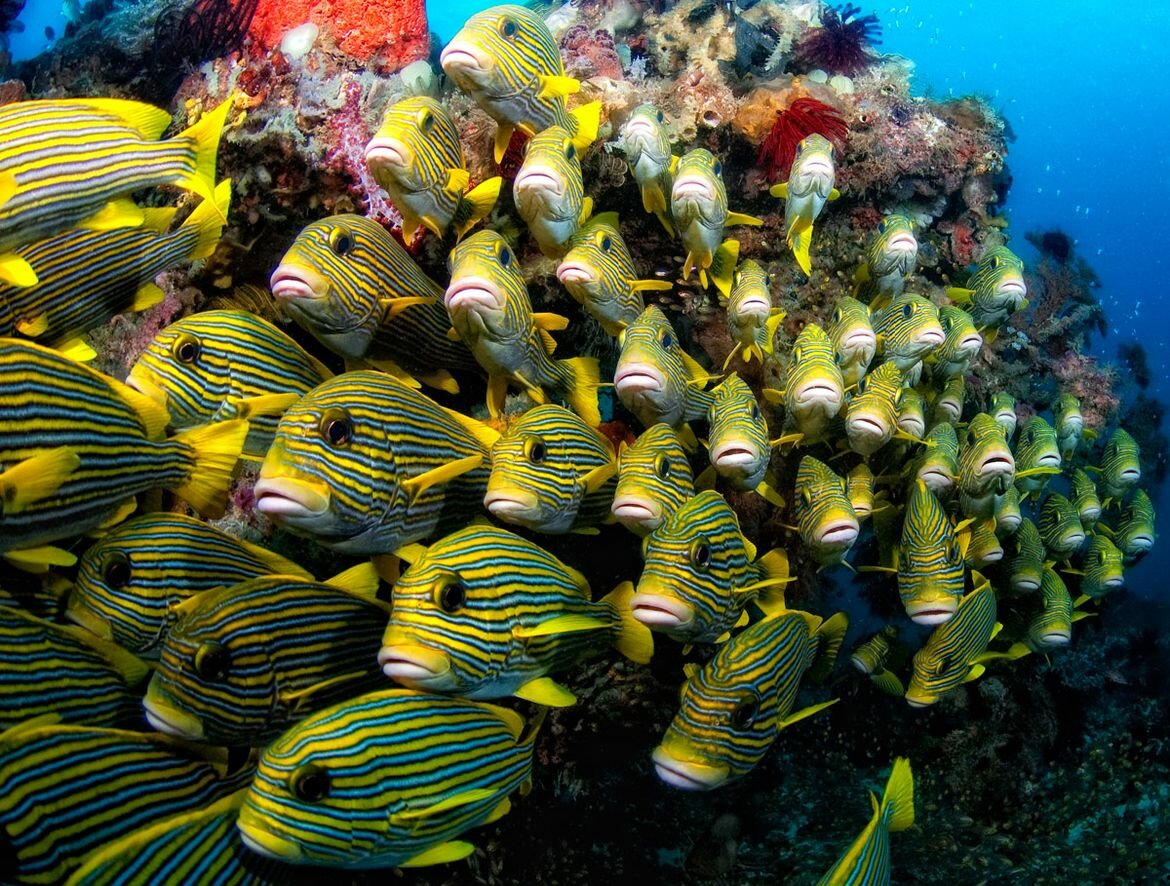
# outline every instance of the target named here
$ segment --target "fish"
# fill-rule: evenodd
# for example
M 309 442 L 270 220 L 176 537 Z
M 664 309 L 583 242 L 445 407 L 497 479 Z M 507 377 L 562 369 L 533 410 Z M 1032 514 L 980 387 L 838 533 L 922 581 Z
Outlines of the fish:
M 1115 535 L 1116 544 L 1122 551 L 1128 563 L 1136 562 L 1152 549 L 1156 539 L 1155 522 L 1155 512 L 1149 495 L 1143 489 L 1137 489 L 1123 507 Z
M 834 472 L 829 466 L 807 454 L 800 461 L 796 475 L 794 493 L 794 512 L 802 542 L 822 568 L 841 564 L 859 536 L 859 522 L 847 494 L 845 480 Z
M 1009 563 L 1010 569 L 1010 587 L 1015 593 L 1022 594 L 1032 593 L 1040 589 L 1045 565 L 1046 551 L 1039 531 L 1034 522 L 1027 518 L 1023 518 L 1015 535 L 1013 543 L 1014 551 Z
M 753 602 L 766 613 L 783 607 L 783 585 L 790 579 L 786 553 L 777 547 L 756 560 L 755 546 L 743 536 L 735 513 L 719 493 L 708 489 L 697 494 L 666 519 L 643 543 L 644 568 L 631 605 L 636 619 L 653 629 L 685 643 L 724 642 L 731 629 L 747 622 L 746 606 Z
M 678 163 L 671 189 L 670 215 L 687 254 L 683 268 L 683 279 L 687 281 L 692 270 L 697 271 L 702 286 L 706 288 L 710 281 L 724 297 L 729 297 L 739 250 L 738 240 L 723 241 L 724 229 L 729 226 L 742 225 L 760 226 L 764 223 L 757 217 L 729 211 L 725 186 L 722 179 L 722 163 L 708 150 L 699 147 L 685 154 Z
M 607 213 L 590 218 L 570 238 L 567 251 L 557 268 L 557 277 L 568 292 L 600 324 L 607 334 L 616 337 L 646 309 L 641 292 L 669 290 L 673 285 L 666 280 L 639 279 L 629 250 L 618 229 L 616 215 Z
M 333 373 L 278 328 L 250 312 L 235 310 L 212 310 L 194 314 L 171 323 L 158 332 L 131 368 L 125 384 L 153 400 L 170 414 L 172 427 L 183 430 L 211 422 L 242 418 L 249 420 L 249 432 L 243 448 L 244 454 L 261 460 L 271 443 L 282 413 Z
M 886 302 L 903 294 L 906 279 L 914 272 L 917 262 L 919 247 L 915 232 L 916 224 L 907 216 L 897 212 L 886 215 L 878 225 L 866 246 L 864 263 L 860 266 L 854 276 L 854 296 L 868 304 L 874 310 L 880 309 Z
M 868 824 L 833 866 L 818 882 L 818 886 L 853 886 L 858 883 L 873 886 L 887 886 L 891 883 L 890 834 L 906 830 L 914 824 L 915 816 L 912 770 L 908 758 L 900 757 L 895 759 L 881 801 L 871 791 L 870 798 L 873 812 Z
M 569 410 L 552 403 L 529 410 L 513 421 L 491 448 L 491 470 L 483 502 L 484 508 L 498 520 L 548 534 L 579 532 L 612 520 L 610 510 L 616 484 L 617 463 L 614 448 L 607 438 Z
M 132 725 L 136 722 L 139 702 L 135 686 L 145 680 L 148 673 L 147 666 L 114 644 L 91 636 L 74 626 L 60 625 L 34 616 L 15 606 L 0 606 L 0 729 L 7 729 L 43 715 L 54 715 L 64 722 L 96 726 Z
M 827 620 L 803 611 L 781 611 L 751 626 L 723 645 L 705 667 L 692 667 L 681 692 L 680 707 L 652 757 L 659 778 L 672 787 L 687 790 L 713 790 L 748 774 L 762 759 L 780 731 L 836 703 L 837 698 L 794 711 L 797 693 L 806 674 L 814 681 L 822 680 L 831 670 L 849 622 L 843 612 Z
M 388 606 L 375 599 L 379 579 L 373 566 L 367 563 L 334 577 L 329 585 L 291 576 L 261 576 L 236 585 L 200 593 L 182 604 L 164 642 L 143 702 L 147 720 L 154 729 L 180 738 L 226 746 L 262 746 L 313 711 L 382 686 L 384 678 L 374 655 L 388 621 Z
M 12 251 L 78 226 L 101 229 L 141 226 L 146 216 L 129 198 L 133 192 L 169 183 L 196 194 L 215 207 L 216 165 L 219 137 L 234 100 L 230 98 L 207 112 L 183 132 L 165 140 L 158 138 L 171 122 L 170 113 L 146 104 L 129 100 L 95 98 L 14 101 L 0 108 L 0 235 L 0 282 L 18 286 L 36 286 L 39 277 L 31 264 Z
M 908 617 L 917 624 L 938 625 L 953 617 L 964 589 L 966 571 L 963 553 L 954 529 L 939 501 L 920 479 L 914 483 L 907 500 L 901 538 L 897 553 L 897 579 L 899 594 Z
M 1068 461 L 1073 457 L 1082 438 L 1086 431 L 1079 401 L 1074 395 L 1063 392 L 1051 406 L 1054 418 L 1053 425 L 1057 437 L 1059 449 L 1063 460 Z M 1092 437 L 1093 433 L 1089 430 L 1088 435 Z
M 924 446 L 908 467 L 908 476 L 912 481 L 921 480 L 931 492 L 941 499 L 948 497 L 954 490 L 960 474 L 958 438 L 953 425 L 944 422 L 935 425 L 927 435 Z
M 875 686 L 887 694 L 900 697 L 905 693 L 905 689 L 900 679 L 886 667 L 898 632 L 894 626 L 889 625 L 855 648 L 850 660 L 855 669 L 868 676 Z
M 234 585 L 261 575 L 282 574 L 312 578 L 302 567 L 263 547 L 233 537 L 200 520 L 182 514 L 162 513 L 132 517 L 89 546 L 79 560 L 77 578 L 67 600 L 65 617 L 103 640 L 110 640 L 144 660 L 156 661 L 167 632 L 178 616 L 177 608 L 192 596 L 218 587 Z
M 1069 480 L 1071 489 L 1070 494 L 1070 499 L 1077 510 L 1083 526 L 1090 531 L 1094 528 L 1102 512 L 1102 505 L 1097 492 L 1096 484 L 1086 471 L 1078 468 L 1071 473 Z
M 386 108 L 379 128 L 365 149 L 364 158 L 370 173 L 402 216 L 402 234 L 407 246 L 412 246 L 421 229 L 428 230 L 441 239 L 451 230 L 458 239 L 490 213 L 499 196 L 503 178 L 489 177 L 472 188 L 456 124 L 442 104 L 428 96 L 413 96 L 398 101 Z
M 673 173 L 677 167 L 678 158 L 673 155 L 663 112 L 651 104 L 641 104 L 633 110 L 621 129 L 620 138 L 622 149 L 634 178 L 640 189 L 644 210 L 655 215 L 671 237 L 676 235 L 671 221 L 668 198 L 672 191 Z
M 547 706 L 573 705 L 576 696 L 548 675 L 566 670 L 589 655 L 612 646 L 635 663 L 646 664 L 654 651 L 650 630 L 633 617 L 630 605 L 634 587 L 627 581 L 595 604 L 585 577 L 531 542 L 505 529 L 485 525 L 466 527 L 411 555 L 416 557 L 394 585 L 391 616 L 377 658 L 385 675 L 408 688 L 475 699 L 490 699 L 514 696 Z
M 302 229 L 271 275 L 269 284 L 284 313 L 331 351 L 351 362 L 348 368 L 361 368 L 360 361 L 368 361 L 416 386 L 420 382 L 455 394 L 460 388 L 448 370 L 478 371 L 478 364 L 464 343 L 450 339 L 452 323 L 443 302 L 443 288 L 426 276 L 410 256 L 377 221 L 353 214 L 339 214 L 313 222 Z
M 859 522 L 868 519 L 876 509 L 880 509 L 877 505 L 879 496 L 874 491 L 875 477 L 871 468 L 864 461 L 859 463 L 846 474 L 846 491 L 855 514 Z
M 1001 426 L 986 413 L 980 413 L 973 417 L 961 439 L 959 459 L 959 479 L 960 507 L 966 516 L 974 518 L 993 517 L 1000 503 L 1017 476 L 1017 465 Z
M 958 307 L 947 305 L 939 308 L 939 322 L 944 334 L 943 342 L 930 358 L 936 378 L 950 379 L 963 376 L 969 371 L 971 363 L 979 354 L 983 346 L 983 338 L 978 332 L 970 315 Z
M 921 394 L 915 387 L 904 387 L 898 407 L 897 420 L 896 424 L 899 429 L 917 440 L 922 440 L 926 436 L 925 402 Z
M 516 207 L 541 251 L 547 257 L 561 259 L 567 250 L 570 239 L 592 214 L 593 198 L 585 196 L 580 159 L 570 133 L 560 126 L 551 126 L 532 137 L 527 144 L 523 160 L 513 182 L 513 194 Z
M 833 344 L 837 362 L 841 369 L 845 385 L 851 387 L 858 384 L 865 375 L 876 354 L 877 340 L 871 321 L 870 308 L 851 296 L 843 296 L 838 301 L 834 310 L 828 333 Z
M 621 351 L 614 373 L 614 387 L 619 400 L 647 429 L 660 422 L 680 431 L 687 421 L 707 417 L 714 395 L 704 389 L 708 379 L 706 371 L 686 353 L 669 321 L 659 307 L 651 305 L 646 308 L 635 322 L 626 328 L 619 339 Z
M 231 476 L 248 431 L 248 422 L 239 419 L 195 428 L 163 439 L 169 415 L 151 401 L 118 382 L 49 348 L 13 339 L 0 339 L 0 499 L 0 556 L 39 569 L 62 558 L 45 544 L 117 524 L 134 510 L 136 494 L 159 488 L 169 489 L 205 516 L 221 516 L 225 508 Z M 73 564 L 69 554 L 64 565 Z
M 253 776 L 254 767 L 246 765 L 228 773 L 226 749 L 194 748 L 165 736 L 107 728 L 48 723 L 42 717 L 0 733 L 0 822 L 6 837 L 5 877 L 27 883 L 60 883 L 91 853 L 165 816 L 196 811 L 246 786 Z
M 774 478 L 769 482 L 768 471 L 772 453 L 767 424 L 755 395 L 738 374 L 733 373 L 712 390 L 713 400 L 707 417 L 709 425 L 708 451 L 713 471 L 728 482 L 733 489 L 740 491 L 755 491 L 778 507 L 784 502 L 774 488 Z
M 1103 506 L 1108 507 L 1112 501 L 1122 499 L 1141 479 L 1140 449 L 1135 439 L 1125 429 L 1117 428 L 1110 437 L 1105 446 L 1098 466 L 1087 466 L 1086 470 L 1097 475 L 1097 486 L 1104 498 Z
M 639 435 L 632 446 L 620 445 L 618 453 L 618 478 L 611 507 L 615 520 L 637 535 L 644 537 L 659 527 L 663 521 L 695 494 L 694 475 L 682 443 L 674 429 L 665 424 L 655 424 Z
M 734 274 L 731 292 L 726 301 L 727 322 L 732 339 L 736 344 L 725 360 L 723 366 L 724 371 L 736 355 L 740 354 L 745 363 L 750 363 L 753 358 L 763 363 L 765 355 L 774 354 L 774 339 L 776 331 L 786 315 L 782 309 L 772 307 L 769 276 L 760 264 L 750 259 L 739 263 Z
M 1014 435 L 1017 427 L 1016 399 L 1006 392 L 1001 391 L 994 394 L 988 411 L 1004 430 L 1006 438 L 1009 442 Z
M 762 394 L 772 403 L 783 403 L 785 412 L 785 428 L 795 430 L 781 438 L 782 442 L 795 441 L 802 445 L 819 442 L 824 439 L 830 423 L 838 414 L 844 404 L 844 379 L 836 362 L 832 342 L 818 324 L 808 323 L 799 333 L 793 346 L 788 366 L 785 388 L 781 391 L 765 387 Z
M 399 546 L 456 529 L 480 511 L 489 474 L 489 451 L 499 434 L 476 421 L 444 408 L 393 376 L 369 370 L 342 374 L 319 385 L 283 415 L 254 487 L 255 509 L 280 526 L 343 553 L 361 555 L 392 553 Z
M 494 146 L 494 160 L 500 164 L 516 129 L 531 137 L 551 126 L 561 126 L 569 132 L 578 151 L 584 152 L 597 137 L 601 102 L 591 102 L 571 112 L 566 111 L 564 97 L 580 91 L 579 81 L 566 76 L 558 45 L 539 13 L 520 5 L 496 5 L 469 17 L 440 54 L 440 64 L 448 78 L 497 123 Z
M 932 420 L 934 424 L 943 423 L 955 424 L 960 421 L 964 404 L 966 392 L 966 380 L 962 374 L 949 377 L 942 389 L 937 392 L 932 405 Z
M 1041 653 L 1063 648 L 1070 644 L 1072 624 L 1092 614 L 1076 608 L 1064 582 L 1056 571 L 1050 565 L 1044 565 L 1039 587 L 1041 592 L 1041 607 L 1029 622 L 1023 642 L 1032 651 Z
M 451 254 L 451 280 L 443 297 L 456 334 L 467 346 L 488 376 L 487 406 L 493 419 L 502 415 L 505 395 L 509 383 L 522 388 L 539 403 L 547 402 L 547 391 L 559 396 L 593 428 L 601 422 L 596 393 L 601 381 L 596 358 L 580 357 L 556 361 L 550 357 L 556 345 L 548 330 L 564 329 L 569 321 L 555 314 L 534 314 L 518 259 L 501 235 L 493 231 L 480 231 L 459 243 Z
M 994 517 L 970 520 L 957 532 L 967 567 L 974 570 L 982 569 L 1003 559 L 1004 549 L 995 531 L 996 526 Z
M 1076 510 L 1068 499 L 1059 493 L 1049 493 L 1041 506 L 1037 525 L 1045 547 L 1051 557 L 1060 561 L 1066 560 L 1081 549 L 1086 540 L 1086 534 Z
M 903 375 L 894 363 L 882 363 L 859 382 L 856 394 L 850 399 L 845 412 L 845 429 L 849 448 L 865 457 L 872 455 L 896 437 L 904 439 L 908 437 L 905 431 L 900 430 L 897 422 L 899 405 L 907 389 L 902 387 Z
M 966 287 L 949 287 L 946 291 L 947 297 L 966 308 L 977 327 L 982 330 L 994 330 L 989 336 L 985 336 L 989 343 L 995 339 L 994 331 L 1013 313 L 1027 307 L 1027 288 L 1023 273 L 1024 268 L 1023 261 L 1003 245 L 988 249 L 979 262 Z
M 904 374 L 919 365 L 924 358 L 941 347 L 945 340 L 937 306 L 920 295 L 906 293 L 894 299 L 883 309 L 874 315 L 873 326 L 878 339 L 878 351 L 883 361 L 895 363 Z
M 1099 601 L 1108 594 L 1119 590 L 1125 586 L 1122 552 L 1106 535 L 1099 533 L 1090 536 L 1086 545 L 1081 566 L 1081 594 L 1091 599 Z
M 1002 627 L 996 620 L 997 612 L 996 595 L 989 582 L 978 575 L 973 590 L 962 597 L 952 617 L 934 629 L 923 646 L 913 657 L 913 669 L 905 697 L 911 707 L 920 708 L 934 704 L 949 691 L 964 683 L 977 679 L 986 670 L 980 658 L 986 652 L 988 645 Z
M 996 521 L 996 532 L 1001 538 L 1013 535 L 1018 529 L 1021 523 L 1022 515 L 1018 490 L 1012 484 L 1001 498 L 993 514 Z
M 805 276 L 811 276 L 810 247 L 814 222 L 821 212 L 826 202 L 838 199 L 841 193 L 835 188 L 835 149 L 830 141 L 817 132 L 800 139 L 786 182 L 773 185 L 770 189 L 771 196 L 785 200 L 784 229 L 787 243 Z
M 224 181 L 215 189 L 215 201 L 202 201 L 177 229 L 168 231 L 177 209 L 143 209 L 146 220 L 141 226 L 98 230 L 74 228 L 13 251 L 35 271 L 38 282 L 30 286 L 0 285 L 0 336 L 21 337 L 61 350 L 76 359 L 89 360 L 96 354 L 81 337 L 123 311 L 141 311 L 161 302 L 165 294 L 153 281 L 163 271 L 182 263 L 210 256 L 219 242 L 230 200 L 230 181 Z
M 1062 462 L 1055 431 L 1045 419 L 1039 416 L 1033 416 L 1021 428 L 1014 455 L 1017 465 L 1015 482 L 1022 495 L 1030 495 L 1034 501 L 1038 498 L 1052 476 L 1060 473 Z
M 531 784 L 533 745 L 542 716 L 527 727 L 521 715 L 498 706 L 398 689 L 373 692 L 314 714 L 276 740 L 262 752 L 256 776 L 244 799 L 237 823 L 244 844 L 259 854 L 295 864 L 344 868 L 418 867 L 459 860 L 475 850 L 471 843 L 455 839 L 471 828 L 497 820 L 510 810 L 509 795 Z

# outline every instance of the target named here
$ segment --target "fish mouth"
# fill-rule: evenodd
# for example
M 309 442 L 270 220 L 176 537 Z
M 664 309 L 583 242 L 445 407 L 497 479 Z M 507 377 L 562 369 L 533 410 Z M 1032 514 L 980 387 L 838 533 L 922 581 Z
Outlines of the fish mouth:
M 561 263 L 556 272 L 558 280 L 565 285 L 577 284 L 577 285 L 590 283 L 597 279 L 591 267 L 582 262 L 572 262 L 566 261 Z
M 918 709 L 923 709 L 935 703 L 936 699 L 925 695 L 911 695 L 911 690 L 907 690 L 905 697 L 908 704 L 913 708 Z
M 915 342 L 920 346 L 924 348 L 935 348 L 939 347 L 943 344 L 945 337 L 940 326 L 938 327 L 929 327 L 919 332 L 915 337 Z
M 158 732 L 184 739 L 199 741 L 204 739 L 205 733 L 202 722 L 193 716 L 176 708 L 160 698 L 153 679 L 142 702 L 146 718 L 150 726 Z
M 402 142 L 396 139 L 386 138 L 382 139 L 374 138 L 367 147 L 365 153 L 365 161 L 372 171 L 383 168 L 405 169 L 410 167 L 413 158 L 412 154 Z
M 1030 593 L 1038 590 L 1041 586 L 1040 580 L 1032 577 L 1026 577 L 1013 580 L 1013 586 L 1017 591 Z
M 925 426 L 923 422 L 919 421 L 917 417 L 911 418 L 899 418 L 897 423 L 899 428 L 906 433 L 917 438 L 922 438 L 925 432 Z
M 959 343 L 957 349 L 963 355 L 976 353 L 981 349 L 984 342 L 982 336 L 977 333 L 973 333 L 964 337 Z
M 1126 482 L 1135 483 L 1139 481 L 1141 477 L 1141 472 L 1139 468 L 1127 468 L 1120 472 L 1120 479 Z
M 661 746 L 654 750 L 652 757 L 656 771 L 661 780 L 672 787 L 684 790 L 713 790 L 726 782 L 729 774 L 726 767 L 712 767 L 677 759 Z
M 64 614 L 66 618 L 102 640 L 113 641 L 113 633 L 112 626 L 109 620 L 95 613 L 86 607 L 70 602 L 67 606 Z
M 979 466 L 979 477 L 991 477 L 1014 474 L 1015 468 L 1014 458 L 1009 455 L 998 453 L 986 457 Z
M 886 424 L 875 418 L 865 415 L 856 415 L 848 418 L 848 429 L 851 435 L 864 438 L 869 437 L 884 437 L 888 431 Z
M 445 680 L 450 671 L 450 660 L 445 654 L 417 645 L 393 642 L 382 646 L 377 655 L 377 660 L 385 676 L 410 688 L 438 688 Z
M 627 495 L 615 497 L 611 507 L 611 512 L 615 518 L 624 525 L 655 526 L 662 520 L 661 508 L 654 502 L 645 498 Z
M 650 120 L 643 116 L 638 116 L 630 119 L 625 125 L 623 129 L 623 136 L 627 138 L 645 139 L 650 140 L 655 139 L 656 128 L 654 123 Z
M 1130 542 L 1132 548 L 1140 550 L 1148 550 L 1152 548 L 1154 541 L 1153 537 L 1145 534 L 1133 536 Z
M 300 518 L 320 516 L 327 512 L 330 502 L 330 493 L 327 485 L 286 477 L 274 477 L 266 478 L 262 476 L 255 485 L 254 490 L 256 510 L 270 517 L 291 518 Z
M 835 170 L 831 161 L 826 157 L 819 155 L 807 158 L 801 162 L 800 171 L 803 175 L 823 177 L 835 177 Z
M 537 510 L 538 504 L 536 496 L 525 492 L 510 488 L 510 489 L 495 490 L 489 489 L 484 498 L 484 506 L 492 515 L 506 521 L 530 516 Z
M 563 197 L 566 191 L 566 184 L 563 178 L 547 167 L 536 166 L 528 168 L 521 168 L 514 180 L 513 188 L 518 200 L 522 193 L 529 198 L 546 197 Z
M 311 269 L 299 264 L 284 262 L 275 269 L 270 277 L 269 286 L 274 298 L 292 301 L 324 299 L 327 295 L 330 286 L 324 277 Z
M 1003 547 L 990 548 L 983 552 L 978 558 L 980 565 L 988 565 L 1002 560 L 1004 555 Z
M 250 811 L 246 805 L 240 812 L 236 825 L 242 841 L 249 849 L 263 856 L 295 863 L 302 859 L 303 855 L 296 843 L 278 836 L 251 819 Z
M 1061 455 L 1055 452 L 1049 452 L 1040 456 L 1036 461 L 1037 466 L 1046 467 L 1059 468 L 1062 463 Z
M 876 350 L 876 336 L 872 331 L 863 329 L 851 332 L 846 336 L 842 342 L 842 347 L 854 351 L 865 351 L 871 349 Z
M 923 481 L 932 492 L 937 492 L 952 488 L 954 484 L 954 478 L 939 468 L 929 468 L 917 474 L 917 478 Z
M 1103 583 L 1105 587 L 1114 590 L 1124 587 L 1125 583 L 1124 577 L 1120 576 L 1107 578 Z
M 998 295 L 1012 298 L 1015 300 L 1022 300 L 1026 294 L 1026 286 L 1023 279 L 1016 277 L 1003 280 L 997 288 Z
M 452 281 L 444 294 L 444 303 L 452 314 L 460 312 L 487 313 L 502 310 L 504 306 L 504 297 L 498 286 L 485 277 L 472 276 Z
M 949 604 L 934 602 L 916 605 L 908 604 L 905 608 L 910 619 L 917 624 L 926 625 L 937 625 L 948 621 L 954 614 L 957 608 L 957 601 Z
M 860 672 L 867 675 L 873 672 L 872 671 L 868 664 L 859 655 L 853 655 L 850 660 L 851 664 Z
M 449 76 L 454 72 L 470 75 L 482 75 L 488 73 L 493 67 L 490 55 L 479 51 L 475 45 L 469 42 L 461 40 L 454 40 L 445 47 L 440 56 L 440 65 Z
M 1062 547 L 1074 550 L 1079 550 L 1084 544 L 1086 537 L 1084 533 L 1078 533 L 1074 532 L 1067 535 L 1062 539 Z
M 1039 636 L 1038 641 L 1044 648 L 1063 646 L 1068 645 L 1071 641 L 1071 633 L 1064 631 L 1050 631 Z
M 685 175 L 678 178 L 674 183 L 671 196 L 671 200 L 704 201 L 715 202 L 715 191 L 713 185 L 701 176 L 695 175 Z
M 900 233 L 890 238 L 887 244 L 887 251 L 902 254 L 917 253 L 919 245 L 915 237 L 908 233 Z
M 814 403 L 823 403 L 827 405 L 840 404 L 842 397 L 839 388 L 825 382 L 815 381 L 800 387 L 797 391 L 796 402 L 802 405 Z
M 829 523 L 820 530 L 818 540 L 820 544 L 845 546 L 854 544 L 859 534 L 858 522 L 841 519 Z
M 771 309 L 771 303 L 763 297 L 758 295 L 753 295 L 745 298 L 737 304 L 737 310 L 740 315 L 751 316 L 767 315 Z
M 631 599 L 631 610 L 636 619 L 651 628 L 668 629 L 686 628 L 694 619 L 694 609 L 678 599 L 650 593 L 636 593 Z
M 715 466 L 734 467 L 744 466 L 752 464 L 759 460 L 760 454 L 756 449 L 739 442 L 728 442 L 714 447 L 710 452 L 710 460 Z
M 630 363 L 623 365 L 619 365 L 614 379 L 615 390 L 620 394 L 626 392 L 634 394 L 649 392 L 664 391 L 666 382 L 664 374 L 654 366 L 646 363 Z

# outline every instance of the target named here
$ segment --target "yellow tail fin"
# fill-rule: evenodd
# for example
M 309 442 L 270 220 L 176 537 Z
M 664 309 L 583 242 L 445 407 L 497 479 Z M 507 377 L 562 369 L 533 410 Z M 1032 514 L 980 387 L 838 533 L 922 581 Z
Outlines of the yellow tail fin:
M 219 518 L 225 511 L 234 468 L 242 450 L 249 428 L 246 420 L 232 420 L 190 429 L 175 436 L 173 440 L 188 447 L 193 463 L 185 481 L 171 489 L 204 517 Z
M 213 199 L 203 201 L 184 222 L 179 231 L 188 237 L 193 232 L 196 236 L 188 255 L 189 259 L 201 259 L 210 256 L 214 251 L 219 241 L 225 224 L 231 197 L 231 179 L 225 179 L 216 186 Z
M 596 139 L 600 123 L 600 117 L 602 106 L 601 101 L 595 101 L 581 106 L 570 112 L 570 128 L 573 143 L 579 154 L 588 149 Z
M 898 832 L 906 829 L 913 825 L 915 816 L 913 790 L 913 778 L 910 763 L 906 757 L 896 758 L 881 801 L 880 814 L 890 832 Z
M 616 649 L 625 657 L 638 664 L 645 664 L 650 661 L 653 653 L 653 637 L 649 628 L 634 617 L 632 612 L 631 601 L 636 589 L 631 582 L 627 581 L 620 584 L 601 600 L 602 604 L 609 604 L 614 607 L 620 617 L 619 632 L 614 644 Z
M 195 161 L 192 173 L 177 184 L 201 196 L 214 204 L 215 200 L 217 154 L 220 136 L 228 114 L 233 103 L 231 96 L 211 111 L 204 113 L 196 123 L 180 133 L 177 139 L 188 139 L 194 141 Z
M 597 359 L 590 357 L 579 357 L 556 362 L 565 376 L 560 389 L 560 393 L 570 408 L 590 426 L 596 428 L 601 422 L 597 396 L 597 391 L 600 384 L 600 371 Z

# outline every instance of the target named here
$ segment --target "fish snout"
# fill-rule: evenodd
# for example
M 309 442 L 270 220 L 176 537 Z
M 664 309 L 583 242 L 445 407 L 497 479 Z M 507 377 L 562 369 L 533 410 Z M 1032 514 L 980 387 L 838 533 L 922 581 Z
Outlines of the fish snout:
M 611 507 L 611 512 L 616 520 L 629 528 L 639 528 L 653 531 L 662 521 L 662 510 L 660 505 L 648 497 L 632 494 L 620 494 L 615 497 Z
M 444 295 L 444 304 L 452 315 L 464 312 L 480 314 L 503 310 L 505 299 L 500 287 L 488 278 L 476 275 L 453 278 Z
M 459 79 L 476 80 L 482 79 L 491 72 L 495 64 L 491 55 L 473 42 L 457 37 L 445 46 L 440 56 L 440 65 L 445 73 L 458 83 Z
M 276 299 L 291 301 L 324 299 L 329 293 L 329 283 L 323 276 L 310 268 L 298 263 L 284 262 L 277 267 L 272 274 L 269 282 L 270 290 Z
M 415 162 L 414 152 L 402 141 L 396 138 L 376 136 L 368 145 L 365 152 L 365 160 L 372 174 L 376 177 L 383 172 L 399 171 L 409 169 Z
M 681 759 L 673 755 L 663 744 L 657 747 L 651 755 L 657 773 L 661 780 L 672 787 L 684 790 L 713 790 L 727 781 L 729 774 L 727 767 L 712 766 L 694 761 Z
M 694 618 L 694 608 L 672 595 L 668 596 L 662 593 L 640 591 L 631 598 L 631 610 L 636 619 L 652 629 L 669 631 L 683 629 L 690 625 Z M 639 588 L 647 582 L 639 582 Z
M 263 468 L 254 489 L 256 510 L 272 518 L 281 519 L 311 518 L 325 514 L 330 506 L 330 492 L 326 484 L 282 476 L 266 476 Z
M 665 389 L 666 381 L 664 374 L 658 369 L 650 364 L 642 362 L 619 363 L 615 372 L 614 383 L 615 389 L 619 396 L 623 394 L 634 395 L 650 392 L 657 392 Z
M 598 278 L 592 266 L 582 261 L 573 261 L 565 260 L 557 268 L 557 279 L 565 286 L 590 284 Z

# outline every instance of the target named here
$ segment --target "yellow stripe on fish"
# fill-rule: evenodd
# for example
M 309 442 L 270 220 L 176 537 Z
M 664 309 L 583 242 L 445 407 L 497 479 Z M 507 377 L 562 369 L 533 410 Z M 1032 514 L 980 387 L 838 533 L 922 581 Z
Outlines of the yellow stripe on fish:
M 962 436 L 959 457 L 959 479 L 960 505 L 964 514 L 974 518 L 985 518 L 994 516 L 999 503 L 1016 480 L 1017 468 L 1016 460 L 1009 447 L 1001 425 L 986 413 L 979 413 L 971 420 Z
M 1032 593 L 1040 589 L 1045 567 L 1046 550 L 1038 529 L 1032 520 L 1023 518 L 1012 540 L 1013 554 L 1010 560 L 1010 586 L 1015 593 Z
M 804 326 L 796 338 L 790 357 L 784 391 L 764 389 L 763 393 L 771 402 L 783 402 L 785 411 L 785 429 L 795 429 L 796 436 L 783 438 L 797 440 L 801 446 L 823 441 L 831 420 L 840 412 L 844 399 L 844 384 L 841 371 L 836 362 L 832 343 L 828 335 L 816 324 L 811 323 Z
M 919 245 L 915 234 L 916 224 L 905 215 L 894 213 L 885 216 L 878 225 L 866 246 L 864 263 L 854 275 L 854 295 L 875 310 L 880 310 L 891 299 L 900 296 L 904 290 L 905 282 L 914 271 L 917 263 Z
M 644 431 L 631 446 L 621 448 L 618 455 L 618 479 L 610 511 L 616 520 L 639 536 L 645 536 L 660 526 L 665 519 L 695 494 L 694 477 L 685 449 L 674 429 L 665 424 L 656 424 Z
M 919 365 L 923 358 L 943 345 L 945 336 L 939 320 L 939 308 L 920 295 L 902 294 L 874 316 L 874 330 L 878 337 L 879 354 L 885 362 L 895 362 L 904 373 Z
M 1098 487 L 1105 498 L 1105 505 L 1108 506 L 1112 500 L 1124 497 L 1141 480 L 1140 449 L 1135 439 L 1125 429 L 1117 428 L 1106 443 L 1098 466 L 1086 468 L 1098 474 Z
M 953 617 L 964 589 L 966 571 L 963 554 L 954 530 L 937 498 L 920 479 L 912 487 L 906 506 L 897 563 L 897 576 L 899 593 L 908 616 L 918 624 L 939 624 Z
M 877 339 L 872 325 L 870 308 L 853 297 L 843 296 L 838 301 L 834 310 L 828 333 L 833 344 L 837 362 L 841 368 L 845 385 L 850 387 L 859 383 L 866 373 L 876 353 Z
M 903 375 L 894 362 L 881 363 L 873 372 L 860 379 L 856 393 L 850 399 L 845 412 L 845 429 L 850 449 L 865 457 L 869 457 L 887 444 L 896 436 L 904 436 L 906 432 L 899 430 L 899 408 L 908 389 L 903 388 Z
M 633 110 L 620 131 L 622 148 L 631 171 L 641 191 L 643 207 L 646 212 L 655 214 L 669 235 L 673 237 L 675 233 L 670 217 L 669 201 L 672 189 L 674 168 L 677 161 L 672 152 L 663 112 L 650 104 L 642 104 Z
M 1041 506 L 1037 524 L 1045 547 L 1052 558 L 1061 561 L 1067 560 L 1080 550 L 1086 539 L 1086 534 L 1076 510 L 1068 499 L 1059 493 L 1050 493 Z
M 997 246 L 987 251 L 980 260 L 966 287 L 952 287 L 947 289 L 947 296 L 966 308 L 979 329 L 997 328 L 1014 312 L 1027 307 L 1027 289 L 1023 274 L 1024 266 L 1022 260 L 1004 246 Z M 991 334 L 988 340 L 993 340 L 995 336 Z
M 775 504 L 782 504 L 782 499 L 765 480 L 771 459 L 772 451 L 767 424 L 754 393 L 738 375 L 733 373 L 712 390 L 713 401 L 708 414 L 708 453 L 714 471 L 726 480 L 732 488 L 741 491 L 755 491 Z

